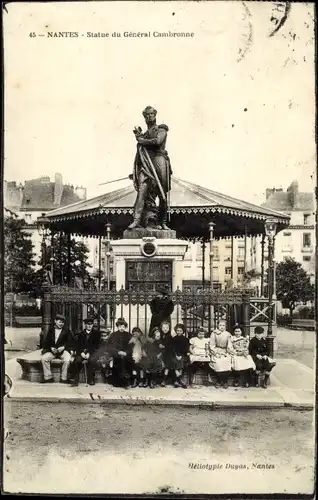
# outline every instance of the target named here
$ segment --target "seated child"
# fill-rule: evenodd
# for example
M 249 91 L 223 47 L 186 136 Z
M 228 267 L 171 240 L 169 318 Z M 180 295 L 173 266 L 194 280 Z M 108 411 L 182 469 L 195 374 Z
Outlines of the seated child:
M 224 320 L 220 320 L 218 324 L 218 328 L 211 333 L 209 345 L 211 360 L 209 365 L 216 374 L 216 382 L 215 387 L 217 388 L 221 386 L 227 389 L 228 385 L 228 377 L 232 368 L 231 357 L 233 353 L 231 334 L 226 329 L 226 324 Z
M 234 327 L 234 334 L 232 337 L 232 343 L 233 351 L 232 362 L 232 366 L 234 373 L 234 381 L 233 383 L 234 387 L 238 387 L 240 384 L 240 378 L 242 384 L 246 387 L 250 387 L 252 371 L 255 370 L 255 365 L 253 360 L 249 353 L 248 347 L 249 343 L 248 339 L 242 335 L 242 331 L 239 325 L 237 323 Z
M 101 332 L 101 344 L 99 348 L 95 352 L 92 356 L 92 360 L 100 370 L 104 381 L 106 383 L 108 379 L 111 375 L 112 361 L 112 357 L 109 351 L 109 341 L 112 331 L 111 325 L 107 325 L 104 331 Z
M 148 384 L 150 388 L 155 388 L 158 378 L 161 374 L 164 368 L 163 359 L 163 355 L 164 345 L 161 340 L 161 333 L 158 327 L 154 329 L 146 342 L 143 347 L 143 355 L 140 362 L 142 369 L 147 373 L 147 379 L 143 387 L 147 387 Z
M 173 355 L 172 358 L 173 360 L 172 365 L 175 372 L 175 380 L 174 387 L 178 388 L 179 387 L 185 388 L 188 386 L 182 381 L 183 369 L 187 366 L 188 362 L 189 345 L 189 341 L 185 335 L 185 328 L 183 324 L 179 323 L 174 328 L 176 335 L 172 339 L 172 351 Z
M 270 352 L 267 338 L 264 337 L 264 330 L 261 326 L 257 326 L 254 330 L 255 336 L 250 340 L 249 347 L 249 352 L 252 357 L 254 362 L 256 366 L 256 372 L 257 378 L 255 386 L 259 388 L 260 382 L 260 378 L 263 377 L 262 387 L 266 389 L 270 373 L 273 368 L 277 363 L 269 356 Z
M 132 330 L 132 336 L 128 344 L 132 344 L 132 349 L 130 350 L 131 358 L 132 379 L 131 388 L 137 387 L 138 383 L 142 388 L 144 385 L 144 373 L 140 363 L 142 358 L 143 346 L 145 342 L 145 338 L 143 333 L 139 327 L 134 327 Z M 138 376 L 139 380 L 136 380 Z
M 190 353 L 189 357 L 190 361 L 189 370 L 189 384 L 191 387 L 196 372 L 200 368 L 209 373 L 213 372 L 209 365 L 210 359 L 208 341 L 205 337 L 206 330 L 202 327 L 200 327 L 196 336 L 190 339 Z

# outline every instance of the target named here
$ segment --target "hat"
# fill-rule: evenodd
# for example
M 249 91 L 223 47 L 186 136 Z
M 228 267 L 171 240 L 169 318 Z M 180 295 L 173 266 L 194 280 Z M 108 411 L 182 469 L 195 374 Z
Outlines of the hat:
M 118 318 L 116 322 L 116 326 L 123 325 L 125 325 L 126 328 L 128 325 L 125 319 L 121 317 L 122 318 Z
M 208 329 L 202 326 L 200 326 L 198 330 L 200 332 L 207 333 L 208 331 Z
M 260 334 L 264 333 L 264 328 L 260 326 L 256 326 L 254 330 L 255 335 L 256 334 Z
M 64 315 L 58 313 L 58 315 L 57 313 L 54 317 L 55 320 L 60 320 L 64 322 L 65 322 L 65 318 L 66 319 Z
M 83 320 L 84 324 L 93 324 L 94 322 L 94 318 L 92 317 L 88 317 Z

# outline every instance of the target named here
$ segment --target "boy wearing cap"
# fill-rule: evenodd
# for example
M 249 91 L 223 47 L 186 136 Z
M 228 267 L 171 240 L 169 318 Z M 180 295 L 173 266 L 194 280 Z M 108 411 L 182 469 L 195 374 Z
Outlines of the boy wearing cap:
M 70 372 L 73 379 L 72 386 L 78 386 L 79 380 L 79 374 L 85 362 L 86 368 L 87 383 L 90 385 L 95 385 L 95 363 L 93 355 L 100 345 L 101 341 L 101 334 L 99 330 L 94 330 L 94 318 L 88 318 L 84 320 L 84 329 L 77 337 L 72 350 L 72 353 L 74 357 L 70 367 Z
M 42 356 L 41 360 L 43 369 L 44 378 L 43 383 L 52 383 L 53 379 L 51 369 L 51 361 L 57 358 L 62 360 L 63 362 L 61 370 L 61 383 L 67 383 L 68 371 L 71 359 L 70 349 L 74 340 L 71 332 L 65 325 L 65 317 L 60 314 L 56 314 L 54 320 L 54 325 L 49 330 L 42 343 Z
M 267 338 L 264 337 L 264 330 L 261 326 L 257 326 L 254 330 L 255 337 L 250 340 L 249 347 L 249 352 L 252 357 L 256 367 L 257 380 L 255 385 L 258 387 L 260 378 L 264 375 L 262 386 L 266 390 L 270 373 L 272 369 L 277 363 L 269 356 L 270 352 L 268 343 Z

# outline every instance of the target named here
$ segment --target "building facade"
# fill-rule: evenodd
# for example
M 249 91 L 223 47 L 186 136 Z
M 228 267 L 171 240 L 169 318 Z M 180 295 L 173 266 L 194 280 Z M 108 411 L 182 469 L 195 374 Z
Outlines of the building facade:
M 262 206 L 271 209 L 282 212 L 290 216 L 290 223 L 289 227 L 279 232 L 275 238 L 275 262 L 282 262 L 288 258 L 292 258 L 301 263 L 304 269 L 310 276 L 314 282 L 315 270 L 315 212 L 314 193 L 306 192 L 299 192 L 298 181 L 293 181 L 286 191 L 274 188 L 266 190 L 266 200 Z M 254 270 L 257 274 L 261 274 L 262 268 L 262 237 L 255 237 L 248 240 L 247 263 L 247 270 Z M 268 266 L 268 260 L 267 245 L 265 242 L 264 249 L 264 269 L 266 270 Z
M 38 262 L 41 254 L 41 237 L 38 231 L 37 224 L 37 218 L 54 209 L 79 202 L 86 199 L 86 189 L 82 187 L 65 184 L 63 184 L 62 174 L 56 173 L 53 182 L 48 176 L 44 176 L 34 179 L 25 181 L 24 185 L 18 184 L 14 181 L 4 181 L 4 205 L 7 209 L 13 211 L 20 218 L 25 220 L 26 224 L 24 229 L 30 236 L 32 240 L 36 263 Z

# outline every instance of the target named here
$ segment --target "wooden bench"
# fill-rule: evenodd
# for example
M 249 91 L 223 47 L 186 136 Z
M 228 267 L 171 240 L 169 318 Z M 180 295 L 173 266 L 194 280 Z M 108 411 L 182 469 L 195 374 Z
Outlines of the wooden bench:
M 290 328 L 295 329 L 315 330 L 315 320 L 313 319 L 293 319 Z

